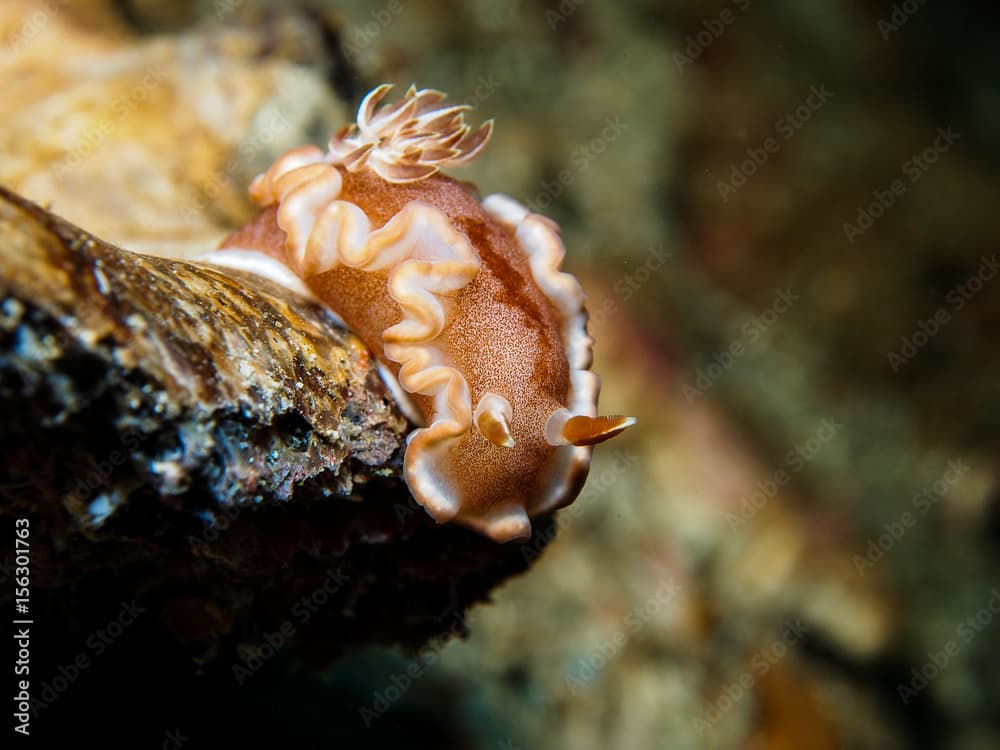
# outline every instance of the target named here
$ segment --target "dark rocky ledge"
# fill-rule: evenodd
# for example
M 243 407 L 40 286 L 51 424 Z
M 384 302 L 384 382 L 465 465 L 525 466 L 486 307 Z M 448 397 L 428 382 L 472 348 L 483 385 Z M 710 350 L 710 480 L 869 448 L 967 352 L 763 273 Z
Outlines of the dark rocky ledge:
M 246 664 L 252 677 L 267 662 L 269 641 L 319 665 L 359 645 L 378 643 L 418 648 L 430 639 L 462 632 L 464 611 L 501 581 L 525 569 L 540 546 L 499 545 L 458 527 L 438 526 L 416 505 L 398 476 L 407 425 L 387 395 L 364 349 L 321 308 L 253 276 L 232 278 L 202 265 L 135 254 L 112 246 L 0 187 L 0 451 L 0 516 L 31 519 L 32 608 L 49 642 L 39 645 L 38 685 L 79 652 L 94 656 L 87 639 L 134 600 L 143 612 L 115 647 L 126 671 L 131 656 L 181 675 L 199 669 L 231 685 Z M 552 526 L 542 522 L 535 534 L 547 539 Z

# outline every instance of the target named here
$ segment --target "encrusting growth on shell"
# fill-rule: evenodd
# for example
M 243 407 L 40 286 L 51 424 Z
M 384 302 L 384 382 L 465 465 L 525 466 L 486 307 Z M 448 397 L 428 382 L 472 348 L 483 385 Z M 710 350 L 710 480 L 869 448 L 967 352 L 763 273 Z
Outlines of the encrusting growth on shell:
M 634 418 L 597 416 L 598 377 L 590 371 L 592 339 L 587 335 L 583 291 L 574 277 L 559 270 L 565 252 L 555 223 L 501 194 L 480 201 L 465 185 L 439 173 L 440 168 L 465 164 L 483 150 L 493 130 L 491 121 L 474 130 L 464 123 L 465 105 L 445 106 L 442 92 L 410 88 L 399 102 L 378 107 L 392 86 L 381 85 L 365 96 L 356 123 L 333 135 L 327 153 L 311 145 L 288 151 L 251 184 L 250 195 L 263 210 L 254 221 L 233 233 L 207 260 L 268 274 L 285 283 L 287 267 L 366 343 L 380 362 L 390 388 L 406 394 L 403 405 L 422 413 L 423 425 L 409 434 L 403 474 L 413 495 L 438 522 L 456 521 L 501 542 L 530 536 L 530 518 L 572 503 L 586 479 L 593 445 L 620 433 L 635 422 Z

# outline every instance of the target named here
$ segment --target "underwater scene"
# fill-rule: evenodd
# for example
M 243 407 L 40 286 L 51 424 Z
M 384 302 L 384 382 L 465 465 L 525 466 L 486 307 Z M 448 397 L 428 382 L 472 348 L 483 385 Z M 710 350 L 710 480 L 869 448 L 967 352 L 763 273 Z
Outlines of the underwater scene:
M 521 750 L 994 750 L 1000 742 L 1000 7 L 981 1 L 536 0 L 4 0 L 0 5 L 0 595 L 4 638 L 5 747 Z

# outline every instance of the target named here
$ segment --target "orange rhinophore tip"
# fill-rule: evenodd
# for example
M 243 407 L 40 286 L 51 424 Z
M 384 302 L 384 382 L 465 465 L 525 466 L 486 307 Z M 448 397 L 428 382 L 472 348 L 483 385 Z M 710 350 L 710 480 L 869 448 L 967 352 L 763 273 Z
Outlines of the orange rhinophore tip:
M 619 434 L 637 422 L 636 418 L 617 415 L 612 416 L 601 416 L 594 418 L 586 416 L 578 416 L 572 417 L 563 425 L 562 436 L 568 444 L 576 446 L 589 446 L 603 442 Z

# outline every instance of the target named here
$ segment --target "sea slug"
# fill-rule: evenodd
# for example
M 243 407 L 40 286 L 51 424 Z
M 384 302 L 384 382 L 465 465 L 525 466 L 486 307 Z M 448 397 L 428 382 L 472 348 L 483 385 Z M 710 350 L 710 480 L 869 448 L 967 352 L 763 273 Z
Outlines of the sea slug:
M 363 98 L 356 122 L 332 136 L 327 153 L 310 145 L 288 151 L 250 185 L 250 196 L 263 210 L 252 222 L 231 234 L 207 260 L 267 274 L 290 286 L 302 286 L 338 314 L 372 351 L 399 402 L 420 426 L 408 436 L 403 475 L 412 494 L 436 521 L 460 523 L 501 542 L 531 536 L 530 518 L 569 504 L 578 495 L 589 469 L 592 447 L 635 423 L 633 418 L 596 416 L 599 378 L 590 371 L 592 340 L 587 334 L 583 292 L 576 278 L 559 270 L 565 251 L 556 224 L 504 195 L 492 195 L 481 201 L 472 187 L 442 174 L 439 169 L 467 163 L 481 152 L 492 134 L 492 121 L 474 130 L 464 123 L 465 105 L 445 105 L 442 92 L 410 88 L 399 102 L 379 107 L 392 86 L 382 84 Z

